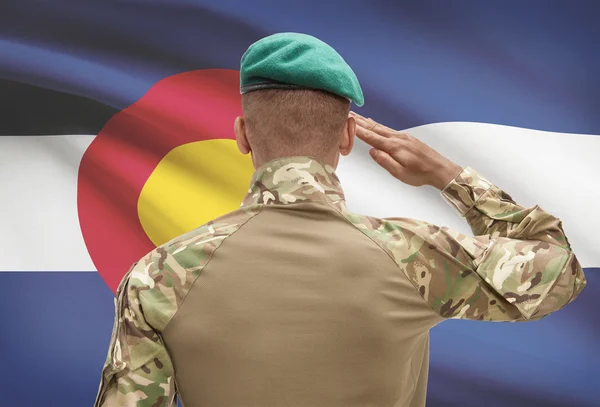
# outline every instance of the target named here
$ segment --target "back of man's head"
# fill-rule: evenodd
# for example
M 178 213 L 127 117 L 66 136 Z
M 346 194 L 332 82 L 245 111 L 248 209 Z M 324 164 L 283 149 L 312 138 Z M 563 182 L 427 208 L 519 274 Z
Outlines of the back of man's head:
M 246 135 L 254 156 L 258 157 L 260 161 L 264 162 L 280 157 L 299 155 L 306 155 L 316 157 L 321 157 L 333 154 L 337 151 L 347 122 L 350 109 L 350 103 L 348 99 L 325 91 L 306 89 L 266 89 L 250 92 L 242 95 L 242 106 L 244 118 Z

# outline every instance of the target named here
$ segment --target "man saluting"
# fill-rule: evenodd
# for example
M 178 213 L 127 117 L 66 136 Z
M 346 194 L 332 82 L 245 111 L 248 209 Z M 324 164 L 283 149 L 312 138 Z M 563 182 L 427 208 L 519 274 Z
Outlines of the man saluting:
M 159 247 L 134 264 L 118 288 L 115 325 L 95 406 L 174 406 L 177 393 L 185 406 L 425 406 L 430 329 L 448 317 L 487 321 L 522 321 L 542 318 L 571 302 L 584 288 L 586 280 L 558 219 L 537 206 L 524 208 L 471 167 L 461 167 L 415 138 L 350 112 L 350 102 L 362 107 L 363 95 L 355 74 L 335 50 L 315 38 L 304 34 L 286 33 L 269 36 L 251 45 L 241 60 L 241 87 L 243 115 L 235 120 L 235 131 L 240 152 L 251 155 L 256 171 L 241 207 Z M 422 221 L 404 218 L 379 219 L 349 212 L 345 204 L 343 189 L 334 171 L 340 156 L 351 152 L 355 135 L 375 148 L 370 151 L 374 160 L 401 181 L 414 186 L 431 185 L 470 224 L 474 237 Z

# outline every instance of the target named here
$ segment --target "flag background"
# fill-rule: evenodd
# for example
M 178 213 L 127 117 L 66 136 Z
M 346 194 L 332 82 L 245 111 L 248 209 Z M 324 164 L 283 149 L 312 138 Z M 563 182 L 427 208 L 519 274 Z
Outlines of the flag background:
M 538 156 L 536 144 L 513 141 L 514 155 L 533 165 L 509 172 L 526 178 L 505 175 L 512 163 L 485 164 L 499 153 L 480 145 L 474 150 L 456 134 L 450 139 L 432 138 L 463 165 L 473 165 L 526 205 L 538 203 L 565 220 L 566 235 L 575 237 L 586 254 L 587 287 L 577 301 L 564 310 L 541 321 L 524 324 L 485 324 L 461 321 L 449 321 L 433 329 L 428 406 L 599 406 L 596 371 L 600 358 L 597 340 L 600 324 L 595 298 L 600 295 L 596 246 L 584 244 L 596 240 L 597 228 L 577 227 L 579 219 L 592 226 L 599 224 L 597 212 L 575 212 L 550 192 L 544 202 L 533 192 L 539 183 L 574 185 L 573 196 L 588 200 L 583 208 L 592 208 L 600 198 L 597 188 L 600 124 L 600 68 L 598 14 L 600 7 L 595 1 L 557 1 L 449 2 L 341 1 L 266 2 L 178 0 L 167 2 L 151 0 L 121 2 L 8 0 L 0 14 L 0 134 L 8 137 L 0 138 L 0 190 L 4 191 L 0 217 L 0 271 L 0 323 L 4 334 L 0 343 L 0 405 L 76 407 L 93 403 L 113 321 L 113 293 L 93 267 L 82 240 L 70 240 L 70 230 L 78 230 L 77 183 L 79 165 L 84 149 L 115 115 L 142 99 L 159 81 L 184 72 L 211 69 L 237 69 L 240 56 L 251 42 L 277 31 L 298 31 L 315 35 L 335 47 L 357 72 L 367 100 L 360 112 L 401 130 L 447 122 L 476 122 L 561 133 L 574 140 L 550 161 Z M 402 187 L 387 177 L 378 192 L 393 188 L 424 203 L 438 199 L 435 193 Z M 356 194 L 375 178 L 358 179 L 344 169 Z M 371 164 L 367 158 L 355 158 L 378 179 L 386 174 L 368 169 Z M 576 167 L 585 183 L 564 174 Z M 152 150 L 155 144 L 139 145 L 139 149 Z M 578 147 L 585 134 L 585 149 Z M 407 216 L 401 211 L 387 216 Z M 367 149 L 359 144 L 357 154 Z

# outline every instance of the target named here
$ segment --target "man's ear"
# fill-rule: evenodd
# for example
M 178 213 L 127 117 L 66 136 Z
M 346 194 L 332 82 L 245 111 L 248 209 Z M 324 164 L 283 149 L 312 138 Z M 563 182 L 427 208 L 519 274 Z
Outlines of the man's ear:
M 248 154 L 251 150 L 250 146 L 247 139 L 245 121 L 243 117 L 239 116 L 240 117 L 236 117 L 234 124 L 234 129 L 236 137 L 236 141 L 238 148 L 243 155 Z
M 353 147 L 356 130 L 356 123 L 354 117 L 349 117 L 346 121 L 343 132 L 339 148 L 339 152 L 344 156 L 348 155 L 351 151 Z

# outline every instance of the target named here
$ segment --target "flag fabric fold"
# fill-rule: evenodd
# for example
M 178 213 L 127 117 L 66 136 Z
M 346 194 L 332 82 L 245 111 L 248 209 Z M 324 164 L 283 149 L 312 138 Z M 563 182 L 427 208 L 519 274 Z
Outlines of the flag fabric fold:
M 3 110 L 0 126 L 0 255 L 0 301 L 5 338 L 0 350 L 0 361 L 7 367 L 0 375 L 0 405 L 79 407 L 93 404 L 111 333 L 115 283 L 136 259 L 172 234 L 197 226 L 214 213 L 238 206 L 250 181 L 251 167 L 235 149 L 232 118 L 241 113 L 238 76 L 240 57 L 253 41 L 277 31 L 307 32 L 333 45 L 355 71 L 364 89 L 365 105 L 359 112 L 394 128 L 408 131 L 461 165 L 473 167 L 526 206 L 537 205 L 561 219 L 574 250 L 585 269 L 588 286 L 573 304 L 541 321 L 522 324 L 500 324 L 448 321 L 432 330 L 428 406 L 595 406 L 600 396 L 594 385 L 600 354 L 596 341 L 600 324 L 595 299 L 600 293 L 600 216 L 596 213 L 600 195 L 600 76 L 599 30 L 595 17 L 600 10 L 598 3 L 584 0 L 572 8 L 566 1 L 446 2 L 305 2 L 176 0 L 121 3 L 23 0 L 7 3 L 0 14 L 0 94 Z M 468 226 L 439 197 L 437 190 L 405 186 L 371 162 L 366 144 L 358 141 L 351 155 L 342 159 L 338 171 L 350 210 L 379 217 L 413 217 L 469 233 Z M 186 200 L 192 208 L 177 205 Z

